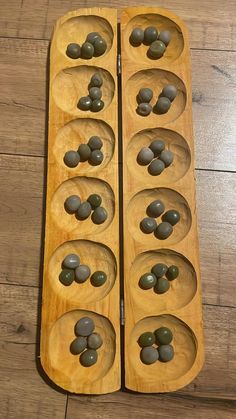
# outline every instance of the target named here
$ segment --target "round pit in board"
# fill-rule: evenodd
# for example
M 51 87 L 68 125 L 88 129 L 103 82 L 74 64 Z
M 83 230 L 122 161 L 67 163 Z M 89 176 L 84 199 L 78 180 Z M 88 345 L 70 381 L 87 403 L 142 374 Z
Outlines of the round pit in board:
M 71 238 L 75 238 L 79 235 L 92 236 L 95 234 L 100 233 L 109 227 L 113 220 L 115 212 L 115 199 L 113 190 L 106 181 L 94 177 L 81 175 L 70 178 L 61 183 L 55 192 L 50 203 L 50 206 L 52 210 L 54 222 L 60 230 L 71 232 L 72 234 Z M 91 207 L 91 205 L 88 201 L 89 195 L 98 194 L 102 199 L 101 206 L 107 211 L 107 217 L 105 221 L 100 224 L 95 224 L 91 217 L 94 211 Z M 75 195 L 80 198 L 81 204 L 75 212 L 68 211 L 65 203 L 70 196 Z M 91 213 L 86 219 L 85 215 L 80 213 L 80 208 L 83 203 L 82 209 Z
M 70 388 L 75 393 L 82 393 L 82 389 L 88 385 L 88 380 L 92 385 L 97 381 L 103 379 L 111 370 L 117 355 L 116 340 L 116 333 L 113 325 L 106 316 L 100 315 L 98 313 L 88 310 L 76 309 L 67 311 L 53 323 L 49 333 L 49 338 L 46 343 L 46 349 L 48 356 L 48 365 L 58 373 L 54 376 L 50 374 L 51 379 L 55 377 L 56 385 L 60 383 L 63 378 L 66 388 Z M 75 355 L 70 351 L 70 346 L 77 337 L 74 333 L 75 324 L 83 317 L 87 317 L 93 320 L 95 326 L 93 334 L 99 334 L 103 342 L 102 346 L 95 350 L 97 353 L 97 364 L 84 367 L 80 361 L 80 357 L 85 350 L 92 349 L 88 345 L 89 336 L 86 337 L 87 347 L 79 355 Z M 73 387 L 69 386 L 72 381 Z
M 161 186 L 167 185 L 175 182 L 183 177 L 189 169 L 191 161 L 191 154 L 187 141 L 177 133 L 173 131 L 163 128 L 154 128 L 152 129 L 145 129 L 140 131 L 131 138 L 125 151 L 127 168 L 130 173 L 141 184 L 145 184 L 145 179 L 149 181 L 150 185 L 156 186 L 156 180 L 158 176 L 158 184 Z M 163 153 L 161 159 L 160 156 L 163 151 L 168 151 L 168 153 Z
M 94 45 L 96 39 L 101 38 L 105 40 L 107 47 L 105 52 L 102 58 L 111 49 L 113 42 L 114 35 L 112 27 L 108 20 L 101 16 L 92 14 L 93 15 L 85 15 L 73 16 L 61 23 L 55 33 L 56 45 L 59 50 L 62 54 L 66 54 L 67 46 L 71 43 L 75 43 L 81 46 L 85 41 L 93 45 Z M 79 58 L 84 59 L 83 57 L 77 57 Z
M 129 59 L 135 62 L 139 62 L 143 65 L 150 65 L 150 60 L 156 60 L 166 64 L 170 64 L 180 57 L 184 47 L 184 41 L 181 29 L 176 22 L 167 16 L 164 10 L 162 14 L 152 12 L 136 15 L 130 18 L 125 27 L 123 36 L 124 38 L 123 48 Z M 165 44 L 165 49 L 164 53 L 161 57 L 151 58 L 148 54 L 148 50 L 152 44 L 158 40 Z M 144 40 L 144 32 L 150 36 L 146 43 Z
M 69 301 L 75 305 L 97 303 L 108 295 L 116 283 L 117 275 L 117 265 L 115 256 L 109 248 L 95 241 L 87 240 L 74 240 L 72 241 L 67 241 L 57 248 L 50 259 L 48 268 L 50 286 L 61 301 L 62 300 Z M 80 264 L 78 268 L 69 270 L 70 274 L 69 279 L 61 280 L 61 271 L 67 269 L 63 267 L 62 263 L 65 257 L 73 252 L 80 257 Z M 106 280 L 99 286 L 93 285 L 91 278 L 93 274 L 98 271 L 103 272 Z
M 81 117 L 72 120 L 61 128 L 57 133 L 53 148 L 53 155 L 56 164 L 61 166 L 64 169 L 68 169 L 68 172 L 84 175 L 89 175 L 106 167 L 113 157 L 115 137 L 111 127 L 102 120 L 93 118 L 85 118 Z M 96 166 L 90 164 L 89 159 L 91 153 L 94 149 L 102 151 L 104 157 L 101 164 Z M 71 166 L 70 162 L 65 161 L 65 156 L 68 151 L 72 151 L 76 158 L 75 164 L 73 160 L 71 165 L 78 164 L 74 167 L 69 167 Z M 90 142 L 91 138 L 100 139 L 94 143 L 94 141 Z M 77 164 L 77 154 L 79 157 L 79 161 Z
M 128 78 L 125 89 L 124 102 L 131 119 L 132 117 L 137 119 L 136 123 L 137 125 L 140 118 L 147 118 L 149 125 L 155 127 L 155 126 L 164 125 L 175 121 L 183 112 L 186 106 L 187 96 L 186 86 L 184 82 L 177 74 L 165 69 L 157 68 L 151 68 L 149 67 L 135 72 Z M 148 89 L 152 90 L 153 96 L 150 102 L 140 102 L 139 97 L 139 92 L 143 89 Z M 168 86 L 172 86 L 177 90 L 177 94 L 175 98 L 172 102 L 168 98 L 163 95 L 163 89 Z M 152 109 L 151 111 L 147 116 L 139 115 L 140 103 L 147 103 Z
M 81 65 L 62 69 L 55 77 L 52 82 L 52 96 L 57 106 L 63 111 L 75 116 L 82 115 L 90 116 L 94 113 L 100 114 L 102 110 L 108 107 L 112 103 L 116 88 L 114 78 L 110 72 L 103 68 L 90 65 Z M 101 99 L 93 99 L 94 95 L 94 90 L 92 90 L 92 97 L 90 97 L 89 91 L 94 87 L 100 90 Z M 95 79 L 97 82 L 98 78 L 102 80 L 102 84 L 100 87 L 96 86 L 93 86 Z M 62 87 L 63 85 L 63 96 L 61 93 Z
M 137 309 L 141 312 L 145 312 L 149 315 L 152 315 L 153 309 L 157 304 L 159 312 L 168 312 L 172 310 L 176 310 L 181 309 L 189 304 L 193 299 L 196 293 L 197 287 L 197 275 L 192 265 L 183 255 L 168 249 L 163 249 L 146 251 L 138 255 L 133 262 L 131 267 L 128 273 L 130 280 L 129 286 L 137 305 Z M 157 293 L 155 288 L 158 278 L 166 278 L 170 286 L 168 290 L 161 294 Z
M 175 190 L 170 188 L 155 188 L 151 189 L 144 189 L 133 196 L 128 203 L 127 208 L 127 216 L 129 221 L 127 225 L 129 232 L 136 241 L 144 244 L 150 249 L 158 247 L 169 246 L 182 240 L 188 233 L 192 222 L 191 211 L 187 202 L 184 197 Z M 173 210 L 179 212 L 179 221 L 174 225 L 164 220 L 164 216 L 168 210 Z M 155 208 L 156 202 L 160 205 L 160 210 L 159 207 Z M 154 229 L 155 221 L 156 223 L 156 228 Z

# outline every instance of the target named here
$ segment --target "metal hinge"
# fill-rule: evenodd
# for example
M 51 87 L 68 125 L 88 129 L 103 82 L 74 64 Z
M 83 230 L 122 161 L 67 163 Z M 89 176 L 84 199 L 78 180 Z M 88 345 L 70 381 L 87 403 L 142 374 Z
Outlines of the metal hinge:
M 125 322 L 124 306 L 124 301 L 122 298 L 120 301 L 120 322 L 121 326 L 124 326 Z
M 117 74 L 120 75 L 121 73 L 121 56 L 119 53 L 117 56 Z

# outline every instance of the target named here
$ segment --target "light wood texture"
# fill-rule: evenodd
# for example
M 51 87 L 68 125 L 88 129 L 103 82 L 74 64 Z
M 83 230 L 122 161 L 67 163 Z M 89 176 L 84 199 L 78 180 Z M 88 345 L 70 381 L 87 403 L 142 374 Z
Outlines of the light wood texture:
M 50 69 L 48 159 L 45 250 L 44 265 L 43 296 L 41 339 L 41 361 L 44 369 L 52 381 L 68 391 L 78 393 L 105 393 L 117 390 L 120 386 L 119 266 L 119 246 L 118 171 L 116 63 L 117 50 L 116 31 L 117 19 L 115 10 L 94 8 L 95 9 L 80 9 L 63 16 L 56 24 L 51 46 Z M 70 344 L 74 338 L 74 326 L 78 320 L 87 315 L 94 319 L 96 329 L 104 340 L 102 348 L 98 350 L 98 362 L 93 366 L 87 369 L 81 365 L 78 357 L 71 354 L 69 350 Z M 58 279 L 63 259 L 68 253 L 77 253 L 81 258 L 82 263 L 90 265 L 91 272 L 98 270 L 106 271 L 108 277 L 107 282 L 101 287 L 93 287 L 89 281 L 82 285 L 74 283 L 69 287 L 63 286 Z M 84 202 L 92 192 L 100 194 L 108 214 L 107 220 L 101 225 L 94 225 L 90 217 L 81 222 L 64 210 L 64 202 L 68 196 L 78 194 Z M 99 135 L 103 141 L 104 161 L 100 166 L 91 166 L 87 163 L 82 163 L 76 168 L 70 169 L 62 162 L 65 152 L 72 149 L 77 149 L 80 143 L 87 143 L 91 135 Z M 88 33 L 96 29 L 107 39 L 108 48 L 103 56 L 89 60 L 72 60 L 65 55 L 66 46 L 75 38 L 81 45 Z M 88 83 L 98 67 L 103 79 L 102 91 L 105 104 L 103 111 L 98 113 L 84 112 L 76 107 L 79 97 L 87 95 Z
M 0 160 L 0 191 L 5 203 L 2 209 L 0 226 L 1 230 L 1 242 L 3 246 L 0 255 L 0 282 L 12 285 L 22 285 L 36 287 L 41 286 L 40 269 L 40 249 L 43 238 L 41 231 L 44 223 L 43 192 L 45 187 L 44 174 L 46 167 L 46 160 L 42 158 L 30 157 L 1 155 Z M 231 306 L 235 306 L 235 295 L 228 290 L 234 288 L 234 279 L 233 275 L 236 246 L 235 241 L 236 227 L 233 221 L 235 219 L 236 177 L 234 173 L 225 173 L 210 171 L 195 171 L 197 182 L 198 210 L 199 220 L 201 267 L 203 290 L 203 301 L 209 304 Z M 222 200 L 222 190 L 227 198 Z M 17 265 L 10 263 L 11 260 L 17 261 Z M 229 287 L 225 287 L 225 278 L 227 278 L 227 283 Z
M 125 318 L 125 384 L 128 389 L 143 392 L 162 392 L 173 391 L 184 386 L 194 379 L 202 367 L 204 359 L 201 299 L 201 287 L 198 248 L 194 174 L 194 146 L 192 128 L 192 99 L 188 36 L 186 27 L 175 15 L 163 9 L 153 8 L 129 8 L 123 12 L 121 20 L 122 95 L 123 147 L 124 246 Z M 168 364 L 157 362 L 149 367 L 140 361 L 140 348 L 137 341 L 142 332 L 156 329 L 161 326 L 169 327 L 173 332 L 174 359 Z M 147 292 L 140 289 L 138 283 L 140 276 L 146 272 L 157 262 L 180 265 L 180 272 L 191 277 L 188 287 L 192 288 L 187 298 L 183 298 L 185 286 L 184 281 L 177 287 L 174 281 L 166 295 L 156 296 L 151 289 Z M 180 221 L 174 228 L 172 235 L 164 241 L 158 240 L 153 234 L 145 235 L 140 229 L 139 224 L 146 215 L 146 207 L 156 199 L 161 199 L 165 206 L 165 210 L 176 208 L 180 213 Z M 135 26 L 154 25 L 162 30 L 172 28 L 172 39 L 163 57 L 158 60 L 150 60 L 146 55 L 147 47 L 133 48 L 129 42 L 129 36 Z M 175 155 L 173 164 L 157 177 L 149 175 L 146 166 L 140 167 L 136 162 L 138 150 L 132 144 L 139 144 L 139 149 L 148 145 L 156 137 L 163 138 Z M 159 116 L 153 113 L 146 117 L 139 116 L 136 111 L 137 106 L 136 97 L 141 87 L 150 87 L 153 91 L 153 106 L 163 87 L 169 83 L 177 87 L 178 93 L 168 113 Z M 178 144 L 185 149 L 185 157 L 177 154 L 173 144 Z M 181 263 L 171 254 L 167 257 L 170 249 L 180 255 Z M 164 256 L 157 252 L 161 249 L 168 249 L 163 251 Z M 175 300 L 176 291 L 180 297 Z M 177 133 L 182 137 L 176 137 Z
M 141 418 L 149 416 L 154 417 L 171 417 L 175 414 L 177 418 L 186 417 L 190 419 L 197 411 L 201 413 L 201 417 L 224 418 L 231 414 L 230 419 L 235 417 L 236 413 L 235 387 L 236 379 L 235 365 L 236 359 L 235 341 L 236 323 L 236 308 L 217 307 L 206 305 L 204 309 L 204 324 L 206 340 L 206 359 L 203 369 L 193 383 L 176 393 L 165 395 L 145 395 L 123 392 L 116 392 L 111 395 L 99 396 L 74 396 L 69 398 L 67 418 L 79 419 L 82 413 L 88 417 L 95 414 L 105 419 L 121 417 L 125 419 L 137 417 L 138 411 Z M 21 286 L 1 284 L 0 293 L 2 302 L 0 311 L 1 321 L 1 359 L 0 363 L 1 369 L 0 383 L 1 399 L 1 414 L 4 419 L 21 419 L 22 417 L 32 419 L 50 418 L 54 416 L 58 419 L 65 418 L 66 396 L 52 388 L 50 384 L 41 378 L 42 371 L 36 369 L 35 359 L 39 352 L 38 338 L 36 336 L 36 331 L 39 327 L 37 316 L 37 305 L 41 298 L 38 289 Z
M 44 211 L 42 205 L 46 180 L 44 176 L 45 159 L 33 157 L 45 154 L 46 88 L 47 75 L 46 60 L 48 41 L 32 39 L 0 38 L 0 99 L 0 130 L 1 152 L 14 155 L 0 155 L 1 224 L 0 281 L 10 285 L 1 287 L 0 335 L 1 339 L 1 397 L 0 401 L 1 415 L 5 419 L 80 418 L 81 413 L 101 419 L 138 417 L 166 417 L 193 418 L 196 413 L 202 418 L 230 419 L 236 417 L 235 402 L 235 349 L 232 345 L 232 338 L 235 334 L 235 294 L 234 277 L 236 254 L 235 204 L 236 178 L 235 173 L 225 173 L 229 170 L 235 170 L 235 53 L 231 50 L 235 41 L 235 0 L 224 2 L 217 0 L 169 0 L 168 8 L 184 19 L 190 31 L 190 45 L 201 50 L 192 50 L 193 106 L 196 158 L 196 168 L 214 169 L 210 171 L 196 171 L 197 184 L 201 266 L 204 302 L 213 305 L 205 308 L 204 320 L 206 359 L 203 369 L 197 378 L 181 391 L 163 396 L 130 394 L 120 392 L 100 397 L 86 396 L 69 397 L 68 408 L 66 404 L 66 396 L 53 389 L 50 384 L 44 383 L 35 367 L 35 345 L 6 344 L 8 331 L 12 340 L 29 338 L 29 342 L 36 344 L 35 334 L 38 290 L 30 289 L 41 284 L 39 272 L 40 262 L 41 228 Z M 1 36 L 20 36 L 39 37 L 45 28 L 50 38 L 54 22 L 68 10 L 76 9 L 79 5 L 76 1 L 47 0 L 13 0 L 9 2 L 1 0 Z M 111 0 L 109 7 L 137 5 L 139 0 L 119 3 Z M 14 331 L 21 328 L 21 320 L 26 330 L 20 333 Z M 162 1 L 157 3 L 164 8 L 168 5 Z M 202 50 L 206 47 L 218 49 L 214 51 Z M 156 6 L 156 2 L 149 0 L 149 4 Z M 91 0 L 90 5 L 98 5 Z
M 105 419 L 114 419 L 118 417 L 127 418 L 139 418 L 143 419 L 148 417 L 155 418 L 176 418 L 180 419 L 184 417 L 188 419 L 194 418 L 229 419 L 236 417 L 236 409 L 235 390 L 236 376 L 234 368 L 235 360 L 235 347 L 236 343 L 234 335 L 236 326 L 235 319 L 235 309 L 229 308 L 204 306 L 204 326 L 206 341 L 206 358 L 203 369 L 193 383 L 182 389 L 176 392 L 163 395 L 148 395 L 123 392 L 119 392 L 105 397 L 95 397 L 91 400 L 84 396 L 74 397 L 69 398 L 67 413 L 69 419 L 78 419 L 82 413 L 85 418 L 90 417 L 95 410 L 98 417 Z M 222 393 L 222 384 L 227 390 Z M 222 364 L 222 354 L 224 354 L 224 361 Z
M 46 123 L 45 117 L 46 101 L 46 69 L 48 42 L 43 40 L 39 41 L 14 39 L 0 39 L 0 68 L 1 72 L 0 87 L 0 99 L 1 149 L 1 153 L 26 154 L 39 156 L 47 154 L 46 145 L 44 140 Z M 236 146 L 235 142 L 236 128 L 236 116 L 234 110 L 234 98 L 236 94 L 236 85 L 234 81 L 236 74 L 236 54 L 229 51 L 203 51 L 191 50 L 193 89 L 193 109 L 196 158 L 196 168 L 236 171 Z M 206 112 L 212 116 L 206 119 Z
M 191 0 L 191 2 L 183 0 L 169 0 L 168 3 L 164 0 L 159 0 L 158 6 L 167 8 L 181 17 L 187 24 L 190 30 L 191 47 L 200 48 L 208 48 L 234 50 L 236 49 L 235 31 L 236 25 L 236 6 L 234 0 L 229 0 L 222 7 L 222 0 L 216 0 L 207 1 L 203 0 Z M 79 8 L 76 0 L 65 1 L 57 0 L 41 0 L 40 3 L 29 0 L 13 0 L 9 3 L 3 1 L 1 5 L 0 28 L 0 36 L 12 37 L 49 39 L 51 35 L 53 26 L 56 20 L 69 11 Z M 113 0 L 112 2 L 108 0 L 104 0 L 99 3 L 102 7 L 108 7 L 121 8 L 133 6 L 142 6 L 144 3 L 142 0 Z M 158 4 L 154 0 L 148 0 L 145 4 L 148 6 L 156 6 Z M 85 0 L 79 2 L 80 7 L 87 7 L 89 3 Z M 97 1 L 90 0 L 89 6 L 99 6 Z

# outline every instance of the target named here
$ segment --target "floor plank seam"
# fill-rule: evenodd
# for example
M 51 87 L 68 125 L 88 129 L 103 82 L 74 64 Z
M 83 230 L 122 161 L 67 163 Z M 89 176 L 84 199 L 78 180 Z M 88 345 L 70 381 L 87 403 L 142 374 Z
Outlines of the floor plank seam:
M 41 42 L 42 41 L 50 43 L 50 38 L 38 38 L 14 36 L 7 36 L 2 35 L 0 36 L 0 40 L 2 39 L 17 40 L 34 41 L 38 42 L 37 41 Z M 236 50 L 234 49 L 228 49 L 210 48 L 190 47 L 190 50 L 196 51 L 200 51 L 225 52 L 236 53 Z M 53 24 L 52 27 L 53 29 Z
M 64 419 L 68 419 L 67 418 L 68 405 L 69 397 L 67 393 L 66 398 L 65 413 Z
M 13 286 L 21 287 L 30 288 L 38 289 L 38 290 L 42 289 L 42 286 L 35 285 L 21 284 L 4 282 L 0 282 L 0 285 Z
M 7 286 L 13 286 L 20 287 L 31 288 L 41 290 L 42 288 L 42 286 L 33 285 L 21 284 L 12 283 L 0 282 L 0 285 Z M 208 303 L 204 303 L 201 305 L 205 306 L 214 307 L 227 308 L 232 309 L 236 309 L 236 306 L 232 305 L 225 305 Z
M 24 157 L 39 158 L 43 158 L 47 159 L 47 155 L 32 155 L 28 154 L 14 153 L 8 153 L 0 152 L 0 156 L 7 156 L 5 157 L 9 156 Z
M 0 156 L 6 156 L 6 157 L 10 156 L 20 157 L 39 158 L 47 159 L 47 155 L 40 155 L 17 153 L 8 153 L 0 152 Z M 236 170 L 227 170 L 219 169 L 203 168 L 195 167 L 196 172 L 197 171 L 210 172 L 224 173 L 228 173 L 232 174 L 236 173 Z
M 227 173 L 236 173 L 236 170 L 230 170 L 216 169 L 200 168 L 196 167 L 195 170 L 200 171 L 212 172 Z

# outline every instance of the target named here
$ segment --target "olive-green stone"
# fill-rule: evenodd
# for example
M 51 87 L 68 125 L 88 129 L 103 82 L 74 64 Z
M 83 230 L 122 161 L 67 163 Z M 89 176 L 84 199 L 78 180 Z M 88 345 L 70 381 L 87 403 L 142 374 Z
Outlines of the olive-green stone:
M 64 285 L 67 286 L 71 285 L 74 280 L 74 270 L 70 269 L 63 269 L 60 274 L 59 277 L 60 282 Z
M 73 269 L 77 268 L 80 264 L 80 257 L 76 254 L 70 253 L 72 254 L 68 254 L 64 259 L 62 263 L 64 268 Z
M 90 204 L 92 208 L 93 209 L 94 209 L 100 206 L 102 202 L 102 199 L 100 195 L 98 194 L 91 194 L 88 198 L 87 200 Z
M 155 230 L 157 226 L 156 220 L 154 218 L 150 217 L 146 217 L 141 221 L 140 225 L 140 229 L 141 229 L 143 233 L 148 234 L 153 233 Z
M 92 165 L 96 166 L 101 164 L 104 158 L 103 152 L 100 150 L 93 150 L 90 155 L 89 162 Z
M 173 228 L 171 224 L 167 222 L 161 222 L 157 227 L 155 231 L 155 235 L 158 239 L 163 240 L 167 239 L 172 233 L 173 232 Z
M 144 32 L 142 28 L 134 28 L 130 36 L 130 43 L 134 46 L 140 46 L 144 39 Z
M 96 39 L 94 45 L 93 45 L 89 42 L 84 42 L 81 48 L 81 54 L 82 58 L 87 59 L 91 59 L 93 56 L 95 52 L 95 47 Z
M 92 106 L 92 98 L 91 100 L 90 96 L 85 96 L 80 98 L 78 103 L 77 106 L 79 109 L 85 111 L 90 110 L 90 109 Z
M 137 113 L 141 116 L 147 116 L 151 113 L 152 109 L 152 106 L 148 103 L 143 103 L 145 102 L 141 103 L 140 103 L 137 108 Z
M 179 276 L 179 268 L 175 265 L 171 265 L 168 269 L 166 273 L 166 277 L 171 281 L 175 279 Z
M 95 349 L 95 350 L 101 347 L 103 343 L 103 341 L 99 333 L 92 333 L 87 339 L 88 344 L 88 348 L 91 349 Z
M 100 88 L 98 87 L 92 87 L 90 88 L 89 89 L 89 96 L 90 96 L 92 100 L 99 99 L 101 99 L 102 95 L 102 92 Z
M 101 38 L 97 38 L 94 43 L 94 56 L 98 57 L 105 53 L 105 52 L 107 48 L 107 44 L 105 40 L 106 39 L 99 37 Z
M 81 365 L 85 367 L 89 367 L 93 365 L 97 362 L 98 356 L 96 350 L 92 349 L 86 349 L 80 356 L 80 361 Z
M 159 354 L 157 348 L 150 346 L 149 346 L 142 348 L 142 349 L 140 353 L 140 357 L 142 362 L 147 365 L 150 365 L 156 362 L 159 358 Z
M 70 346 L 70 351 L 73 355 L 77 355 L 84 351 L 87 346 L 87 338 L 82 336 L 80 336 L 73 340 Z
M 157 329 L 156 329 L 154 333 L 156 337 L 156 344 L 159 345 L 166 345 L 170 344 L 173 338 L 173 336 L 172 332 L 169 328 L 165 327 L 161 327 Z
M 84 283 L 89 277 L 91 273 L 89 266 L 81 264 L 81 265 L 76 268 L 75 271 L 75 282 L 80 283 Z
M 88 145 L 92 151 L 95 150 L 100 150 L 102 148 L 103 144 L 102 139 L 101 141 L 100 137 L 96 136 L 93 136 L 89 138 Z
M 89 158 L 91 154 L 91 150 L 89 146 L 87 145 L 89 144 L 80 144 L 79 149 L 78 147 L 78 152 L 80 156 L 80 161 L 83 162 L 87 161 Z
M 162 160 L 165 165 L 165 167 L 171 166 L 170 165 L 170 163 L 171 165 L 174 159 L 174 153 L 172 151 L 168 150 L 163 150 L 160 155 L 160 160 Z
M 166 265 L 162 263 L 158 263 L 156 264 L 152 267 L 151 272 L 158 278 L 159 278 L 163 277 L 166 273 L 168 269 L 167 265 Z
M 148 171 L 150 175 L 155 176 L 160 175 L 162 173 L 165 168 L 165 164 L 159 159 L 155 159 L 149 164 L 148 169 Z
M 101 224 L 105 222 L 108 216 L 106 209 L 100 206 L 96 208 L 95 209 L 92 214 L 91 218 L 94 224 L 100 225 Z
M 81 200 L 79 196 L 75 195 L 70 195 L 65 201 L 64 206 L 66 211 L 70 214 L 71 214 L 75 213 L 78 209 L 81 203 Z
M 165 145 L 164 141 L 160 139 L 155 139 L 157 140 L 153 140 L 149 146 L 149 148 L 153 151 L 154 155 L 154 157 L 155 157 L 159 156 L 161 152 L 165 149 Z
M 158 36 L 158 32 L 156 28 L 152 26 L 148 26 L 144 31 L 144 41 L 143 41 L 145 45 L 150 45 L 155 41 L 156 41 Z
M 147 210 L 147 212 L 146 210 L 148 216 L 151 217 L 157 218 L 158 217 L 164 212 L 165 208 L 163 202 L 160 200 L 156 200 L 152 202 L 148 205 Z
M 97 271 L 95 272 L 94 272 L 90 279 L 93 286 L 98 287 L 102 286 L 106 281 L 107 280 L 107 276 L 105 272 L 101 271 Z
M 162 93 L 161 95 L 168 98 L 171 102 L 174 100 L 177 94 L 177 90 L 175 86 L 170 84 L 168 85 L 167 85 L 163 88 Z
M 165 44 L 162 41 L 158 40 L 154 40 L 156 41 L 152 42 L 147 52 L 148 57 L 152 59 L 158 59 L 162 57 L 166 49 L 166 48 Z
M 93 333 L 95 326 L 93 319 L 92 319 L 88 317 L 82 317 L 77 321 L 75 325 L 74 330 L 76 336 L 84 336 L 86 337 Z
M 162 345 L 158 347 L 159 357 L 160 361 L 164 362 L 168 362 L 172 360 L 174 356 L 174 350 L 172 345 Z
M 158 277 L 157 282 L 155 286 L 154 291 L 159 294 L 163 294 L 163 293 L 167 292 L 170 286 L 169 281 L 165 278 L 159 278 Z
M 137 162 L 141 165 L 146 165 L 150 163 L 154 157 L 154 153 L 153 152 L 150 148 L 146 147 L 143 147 L 139 152 L 137 158 Z
M 154 112 L 161 115 L 167 113 L 171 106 L 171 101 L 166 97 L 161 97 L 163 96 L 159 97 L 156 103 L 156 104 L 153 109 Z
M 154 274 L 150 272 L 144 274 L 140 277 L 139 284 L 140 288 L 141 288 L 145 290 L 153 288 L 156 284 L 157 280 L 156 276 Z
M 103 83 L 103 81 L 101 75 L 97 72 L 96 74 L 95 72 L 91 78 L 90 83 L 91 88 L 92 87 L 101 87 Z
M 82 202 L 80 206 L 76 212 L 76 216 L 79 220 L 83 220 L 87 219 L 90 215 L 92 210 L 91 206 L 89 202 L 85 201 L 86 202 Z
M 90 43 L 90 44 L 94 45 L 95 40 L 102 37 L 100 35 L 98 32 L 92 32 L 88 34 L 86 38 L 86 42 Z
M 80 161 L 80 156 L 77 151 L 71 150 L 70 150 L 66 152 L 64 156 L 64 162 L 68 167 L 73 168 L 77 167 Z
M 171 40 L 171 33 L 167 30 L 163 30 L 165 31 L 161 31 L 158 37 L 159 40 L 163 42 L 167 47 L 168 45 Z
M 149 88 L 141 88 L 139 91 L 137 98 L 139 103 L 148 103 L 152 100 L 153 96 L 153 91 Z
M 169 210 L 162 216 L 163 221 L 167 222 L 173 226 L 179 222 L 180 220 L 180 213 L 176 210 Z
M 99 99 L 96 99 L 92 101 L 91 107 L 91 111 L 93 112 L 97 112 L 101 111 L 104 107 L 104 105 L 105 105 L 103 100 Z
M 145 332 L 141 334 L 138 340 L 140 347 L 144 347 L 153 345 L 155 342 L 155 337 L 154 333 L 150 332 Z
M 69 43 L 66 50 L 66 55 L 70 58 L 74 59 L 78 59 L 81 55 L 81 48 L 79 44 L 75 43 Z

